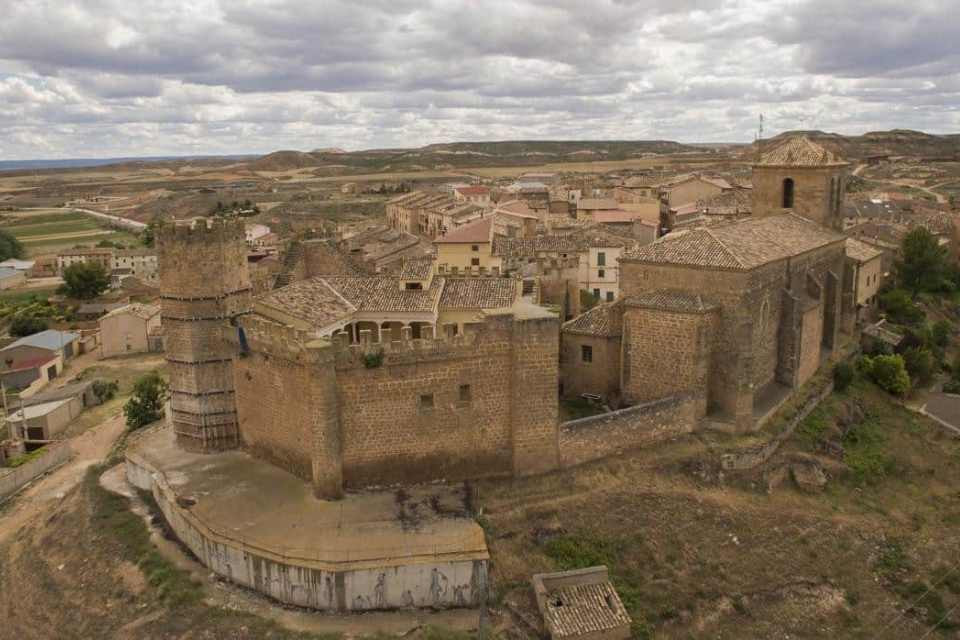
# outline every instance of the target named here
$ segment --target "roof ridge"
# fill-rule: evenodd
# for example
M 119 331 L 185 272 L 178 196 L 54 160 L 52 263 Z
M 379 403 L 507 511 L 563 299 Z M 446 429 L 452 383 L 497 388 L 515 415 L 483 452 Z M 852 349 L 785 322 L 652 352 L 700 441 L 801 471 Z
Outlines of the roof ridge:
M 706 232 L 723 250 L 730 257 L 742 268 L 747 268 L 747 266 L 741 258 L 735 253 L 719 238 L 713 233 L 713 229 L 709 227 L 703 227 L 701 230 Z

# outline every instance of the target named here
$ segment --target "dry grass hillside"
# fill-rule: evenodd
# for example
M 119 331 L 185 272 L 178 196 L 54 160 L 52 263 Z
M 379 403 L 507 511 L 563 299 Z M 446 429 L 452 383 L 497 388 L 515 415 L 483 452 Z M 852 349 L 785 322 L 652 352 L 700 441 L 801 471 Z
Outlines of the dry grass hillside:
M 622 597 L 634 616 L 636 638 L 862 638 L 957 637 L 960 619 L 960 444 L 930 421 L 907 410 L 871 384 L 860 379 L 845 393 L 832 395 L 763 469 L 741 474 L 720 472 L 719 453 L 739 442 L 712 433 L 684 439 L 642 454 L 589 465 L 568 473 L 507 484 L 488 483 L 479 488 L 491 550 L 494 603 L 501 632 L 508 637 L 528 637 L 537 617 L 528 582 L 531 573 L 601 564 L 609 565 Z M 767 486 L 785 464 L 817 460 L 830 478 L 822 493 L 804 493 L 793 486 L 788 476 L 768 493 Z M 843 453 L 825 453 L 833 441 L 841 442 Z

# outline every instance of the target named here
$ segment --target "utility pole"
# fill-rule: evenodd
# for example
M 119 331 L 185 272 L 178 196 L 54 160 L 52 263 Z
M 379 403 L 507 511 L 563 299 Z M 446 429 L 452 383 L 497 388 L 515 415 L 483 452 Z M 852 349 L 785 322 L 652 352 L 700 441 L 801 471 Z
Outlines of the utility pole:
M 10 437 L 13 441 L 17 440 L 15 426 L 13 422 L 8 419 L 8 407 L 5 383 L 0 379 L 0 392 L 2 392 L 2 399 L 4 414 L 3 420 L 7 425 Z

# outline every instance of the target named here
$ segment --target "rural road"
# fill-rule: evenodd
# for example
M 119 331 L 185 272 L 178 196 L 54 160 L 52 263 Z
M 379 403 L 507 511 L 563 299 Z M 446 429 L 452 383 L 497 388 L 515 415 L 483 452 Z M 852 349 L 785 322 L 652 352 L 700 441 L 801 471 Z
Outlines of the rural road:
M 87 214 L 92 216 L 135 231 L 141 231 L 147 227 L 147 224 L 121 217 L 86 209 L 73 207 L 73 210 L 82 213 Z
M 123 414 L 119 413 L 69 441 L 74 454 L 68 462 L 35 482 L 13 499 L 12 504 L 7 511 L 0 514 L 0 545 L 35 519 L 43 515 L 53 503 L 63 498 L 65 494 L 82 480 L 87 468 L 104 460 L 109 453 L 114 443 L 126 427 Z

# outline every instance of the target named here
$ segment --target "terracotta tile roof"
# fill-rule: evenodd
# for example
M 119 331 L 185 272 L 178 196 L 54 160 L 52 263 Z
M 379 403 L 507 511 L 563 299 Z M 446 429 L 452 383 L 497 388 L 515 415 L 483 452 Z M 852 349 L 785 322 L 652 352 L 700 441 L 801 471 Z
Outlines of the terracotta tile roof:
M 495 213 L 505 213 L 516 217 L 537 218 L 532 209 L 525 202 L 518 200 L 512 200 L 510 201 L 498 204 Z
M 812 141 L 807 136 L 793 136 L 761 154 L 761 159 L 755 164 L 765 166 L 810 167 L 825 166 L 838 166 L 847 165 L 837 155 L 820 145 Z
M 688 313 L 705 313 L 717 309 L 715 305 L 706 301 L 698 294 L 692 294 L 684 291 L 664 290 L 660 290 L 627 297 L 624 302 L 628 306 Z
M 602 632 L 621 627 L 631 625 L 631 620 L 615 589 L 609 581 L 591 584 L 578 584 L 557 588 L 548 592 L 546 599 L 545 621 L 554 640 L 570 637 L 577 637 L 587 634 L 596 634 L 601 637 Z
M 484 186 L 467 186 L 465 187 L 460 187 L 456 188 L 456 191 L 463 195 L 485 195 L 489 193 L 490 189 Z
M 485 309 L 497 309 L 512 306 L 520 297 L 519 281 L 511 278 L 446 278 L 440 301 L 440 310 Z
M 671 233 L 651 243 L 628 250 L 621 256 L 621 260 L 709 267 L 733 270 L 750 270 L 769 263 L 808 252 L 814 249 L 843 241 L 845 237 L 794 214 L 784 214 L 757 219 L 750 219 L 711 227 Z
M 336 276 L 323 278 L 327 284 L 360 312 L 435 312 L 444 286 L 444 279 L 435 277 L 428 289 L 410 290 L 401 288 L 399 279 L 387 276 L 355 277 Z
M 435 239 L 433 243 L 442 244 L 446 244 L 461 243 L 465 244 L 482 243 L 490 242 L 490 234 L 492 223 L 492 215 L 474 222 L 464 225 L 453 230 L 446 234 Z
M 603 337 L 617 337 L 622 335 L 623 299 L 610 303 L 602 303 L 585 312 L 562 325 L 562 330 L 567 333 Z
M 882 255 L 882 252 L 867 244 L 853 238 L 847 238 L 845 242 L 846 255 L 860 263 L 863 263 Z
M 602 198 L 581 198 L 576 207 L 581 210 L 614 210 L 619 208 L 619 204 L 614 199 Z
M 425 280 L 429 278 L 433 270 L 435 260 L 433 256 L 407 258 L 404 260 L 399 272 L 399 278 L 403 280 Z
M 598 223 L 621 223 L 637 221 L 642 221 L 653 225 L 653 222 L 644 219 L 641 213 L 633 211 L 627 211 L 620 209 L 615 209 L 611 210 L 605 210 L 595 211 L 592 215 L 594 221 Z
M 323 278 L 316 277 L 299 281 L 270 292 L 256 301 L 256 305 L 304 320 L 318 328 L 329 326 L 351 315 L 358 309 L 334 290 Z

